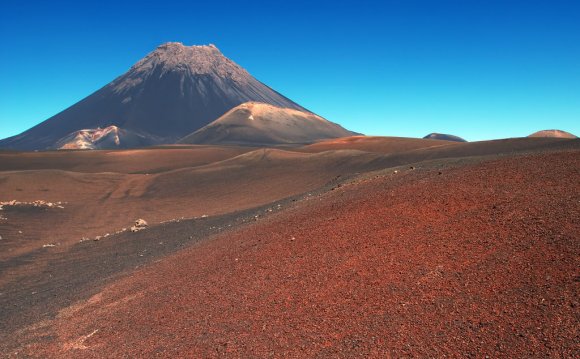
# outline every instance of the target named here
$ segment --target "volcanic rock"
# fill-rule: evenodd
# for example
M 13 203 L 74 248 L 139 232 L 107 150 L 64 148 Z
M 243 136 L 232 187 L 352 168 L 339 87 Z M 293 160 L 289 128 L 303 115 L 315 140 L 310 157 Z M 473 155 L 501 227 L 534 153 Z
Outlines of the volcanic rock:
M 145 220 L 141 219 L 137 219 L 135 222 L 134 226 L 133 226 L 130 228 L 131 232 L 137 232 L 144 229 L 148 226 L 148 224 Z
M 105 128 L 87 129 L 76 131 L 68 135 L 57 141 L 53 148 L 60 149 L 106 149 L 140 147 L 151 145 L 156 142 L 153 138 L 121 129 L 116 126 L 110 126 Z

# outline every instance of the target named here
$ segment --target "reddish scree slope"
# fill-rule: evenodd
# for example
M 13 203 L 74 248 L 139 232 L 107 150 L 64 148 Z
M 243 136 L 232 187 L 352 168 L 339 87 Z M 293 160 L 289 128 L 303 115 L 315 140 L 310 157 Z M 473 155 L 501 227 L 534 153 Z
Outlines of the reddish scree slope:
M 580 202 L 579 174 L 580 156 L 577 151 L 512 157 L 452 168 L 421 168 L 394 174 L 390 171 L 349 184 L 253 224 L 202 243 L 145 268 L 113 284 L 89 300 L 63 311 L 53 323 L 44 323 L 45 340 L 27 349 L 29 353 L 42 356 L 87 357 L 184 357 L 374 357 L 431 356 L 508 357 L 549 356 L 572 357 L 580 355 L 578 325 Z

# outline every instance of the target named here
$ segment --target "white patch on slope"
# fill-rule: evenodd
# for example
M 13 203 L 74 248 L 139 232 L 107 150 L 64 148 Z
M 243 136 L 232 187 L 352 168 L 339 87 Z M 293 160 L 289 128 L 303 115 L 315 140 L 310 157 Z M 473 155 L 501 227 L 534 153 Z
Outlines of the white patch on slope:
M 96 149 L 95 144 L 108 136 L 112 137 L 114 142 L 117 146 L 120 145 L 119 128 L 116 126 L 110 126 L 103 129 L 99 128 L 95 129 L 85 129 L 77 131 L 67 137 L 75 136 L 70 140 L 68 142 L 66 137 L 61 141 L 66 142 L 57 148 L 59 149 Z

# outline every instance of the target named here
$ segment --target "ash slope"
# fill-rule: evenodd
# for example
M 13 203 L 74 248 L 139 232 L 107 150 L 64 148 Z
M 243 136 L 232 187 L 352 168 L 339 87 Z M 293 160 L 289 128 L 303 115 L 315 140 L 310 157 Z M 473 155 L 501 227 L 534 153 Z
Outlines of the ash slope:
M 249 102 L 236 107 L 215 121 L 181 140 L 180 143 L 195 144 L 232 144 L 255 145 L 293 144 L 298 143 L 302 144 L 315 142 L 319 140 L 351 136 L 356 133 L 347 130 L 340 126 L 314 114 L 289 108 L 283 108 L 263 103 Z
M 185 46 L 180 43 L 167 43 L 160 46 L 137 63 L 127 72 L 96 92 L 58 114 L 21 134 L 0 141 L 0 147 L 24 150 L 46 149 L 53 147 L 58 140 L 78 130 L 104 128 L 113 125 L 147 139 L 154 144 L 172 143 L 206 125 L 239 104 L 250 101 L 258 101 L 278 106 L 301 110 L 305 109 L 257 80 L 241 67 L 226 57 L 214 46 Z

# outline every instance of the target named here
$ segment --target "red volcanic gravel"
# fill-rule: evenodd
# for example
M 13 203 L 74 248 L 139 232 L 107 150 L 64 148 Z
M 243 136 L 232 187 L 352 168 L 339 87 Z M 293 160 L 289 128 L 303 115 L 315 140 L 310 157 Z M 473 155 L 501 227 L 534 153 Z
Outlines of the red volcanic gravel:
M 63 311 L 55 321 L 38 326 L 28 334 L 39 338 L 23 352 L 36 356 L 85 357 L 379 357 L 561 357 L 579 357 L 580 215 L 580 157 L 577 151 L 556 153 L 503 158 L 451 168 L 443 165 L 400 169 L 396 175 L 390 170 L 346 184 L 319 197 L 314 196 L 272 216 L 201 243 L 137 271 L 111 285 L 93 298 Z

